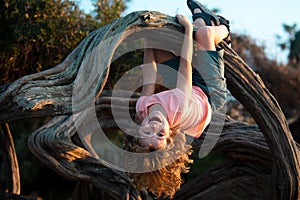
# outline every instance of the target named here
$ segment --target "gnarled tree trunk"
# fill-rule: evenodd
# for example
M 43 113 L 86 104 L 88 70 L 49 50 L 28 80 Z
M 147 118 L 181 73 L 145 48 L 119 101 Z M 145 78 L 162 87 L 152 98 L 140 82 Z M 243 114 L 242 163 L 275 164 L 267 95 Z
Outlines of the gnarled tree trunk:
M 148 31 L 160 29 L 182 32 L 181 26 L 176 22 L 175 18 L 156 12 L 142 12 L 132 13 L 123 18 L 118 19 L 108 25 L 93 32 L 59 65 L 49 70 L 24 77 L 9 85 L 0 87 L 0 123 L 8 122 L 18 119 L 32 117 L 55 116 L 52 120 L 33 133 L 28 142 L 31 151 L 44 163 L 61 175 L 79 182 L 87 187 L 92 186 L 103 192 L 101 195 L 115 199 L 141 199 L 140 195 L 125 172 L 119 171 L 103 160 L 95 158 L 76 141 L 76 125 L 74 119 L 79 118 L 82 111 L 90 108 L 91 104 L 96 103 L 96 111 L 101 117 L 101 128 L 117 128 L 111 116 L 104 111 L 110 107 L 110 96 L 102 92 L 109 75 L 110 65 L 116 50 L 122 42 L 134 33 L 136 38 L 143 29 Z M 221 199 L 225 197 L 229 199 L 243 199 L 247 198 L 262 199 L 298 199 L 299 183 L 299 151 L 291 135 L 284 116 L 278 104 L 260 79 L 235 52 L 224 43 L 222 43 L 225 53 L 226 76 L 229 89 L 233 96 L 242 103 L 256 121 L 258 127 L 228 120 L 225 124 L 222 134 L 214 149 L 228 155 L 228 159 L 222 163 L 210 169 L 193 181 L 186 183 L 174 198 L 179 199 Z M 94 86 L 81 90 L 81 84 L 88 81 Z M 80 102 L 74 104 L 74 93 L 79 91 Z M 96 72 L 97 78 L 91 80 L 88 74 Z M 193 144 L 196 148 L 200 144 L 203 136 L 199 140 L 195 140 Z M 76 195 L 85 195 L 83 191 Z M 96 97 L 100 100 L 91 102 Z M 121 93 L 120 101 L 124 100 Z M 133 105 L 136 99 L 132 98 Z M 164 37 L 173 41 L 175 39 Z

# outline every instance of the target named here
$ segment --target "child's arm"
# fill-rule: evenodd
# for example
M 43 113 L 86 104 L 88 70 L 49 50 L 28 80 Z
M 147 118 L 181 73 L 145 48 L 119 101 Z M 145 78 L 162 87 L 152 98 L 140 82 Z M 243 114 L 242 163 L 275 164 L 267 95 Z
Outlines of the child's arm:
M 152 49 L 147 48 L 147 45 L 145 40 L 145 44 L 144 55 L 143 74 L 143 79 L 142 94 L 140 95 L 144 96 L 148 96 L 154 94 L 155 89 L 155 85 L 157 74 L 157 67 L 154 54 L 154 50 Z
M 191 96 L 192 92 L 192 63 L 191 65 L 192 60 L 193 48 L 193 42 L 192 35 L 193 27 L 191 23 L 187 17 L 182 15 L 177 14 L 177 18 L 182 25 L 183 25 L 185 29 L 185 33 L 182 46 L 181 53 L 181 57 L 179 66 L 177 82 L 177 86 L 176 87 L 182 90 L 187 96 Z

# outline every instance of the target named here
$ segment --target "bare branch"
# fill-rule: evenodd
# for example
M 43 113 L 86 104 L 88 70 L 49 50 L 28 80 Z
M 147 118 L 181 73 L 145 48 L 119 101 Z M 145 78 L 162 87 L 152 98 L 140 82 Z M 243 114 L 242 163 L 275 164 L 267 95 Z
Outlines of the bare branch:
M 5 158 L 6 158 L 3 163 L 5 164 L 4 169 L 6 170 L 7 174 L 6 179 L 8 188 L 4 190 L 8 193 L 16 194 L 16 195 L 20 194 L 21 187 L 20 180 L 19 166 L 16 152 L 15 150 L 13 138 L 8 124 L 7 123 L 5 124 L 1 124 L 0 130 L 1 136 L 1 145 L 5 151 Z

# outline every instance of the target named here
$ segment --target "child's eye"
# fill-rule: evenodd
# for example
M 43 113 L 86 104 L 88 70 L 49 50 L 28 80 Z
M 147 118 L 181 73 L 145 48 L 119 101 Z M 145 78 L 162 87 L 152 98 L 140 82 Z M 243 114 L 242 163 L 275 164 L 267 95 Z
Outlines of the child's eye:
M 165 135 L 164 134 L 160 132 L 158 135 L 160 137 L 164 137 Z

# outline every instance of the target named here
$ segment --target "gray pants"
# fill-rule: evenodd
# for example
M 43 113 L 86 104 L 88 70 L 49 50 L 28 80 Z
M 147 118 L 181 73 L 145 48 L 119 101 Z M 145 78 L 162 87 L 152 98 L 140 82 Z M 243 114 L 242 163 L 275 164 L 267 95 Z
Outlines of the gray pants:
M 192 62 L 193 66 L 192 77 L 193 85 L 200 87 L 205 93 L 208 97 L 213 112 L 218 110 L 223 107 L 226 102 L 227 93 L 226 80 L 224 76 L 224 63 L 223 56 L 224 50 L 220 51 L 197 51 L 197 55 L 194 57 Z M 176 57 L 158 65 L 158 72 L 162 77 L 164 86 L 168 88 L 175 88 L 176 86 L 178 69 L 179 65 L 180 57 Z

